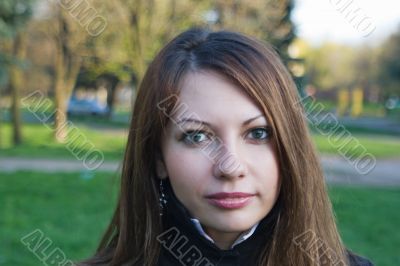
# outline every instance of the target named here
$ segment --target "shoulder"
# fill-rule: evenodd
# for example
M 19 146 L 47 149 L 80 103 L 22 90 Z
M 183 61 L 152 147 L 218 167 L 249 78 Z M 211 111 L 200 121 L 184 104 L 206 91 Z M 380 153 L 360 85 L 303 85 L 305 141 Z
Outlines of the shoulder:
M 349 260 L 350 266 L 374 266 L 371 261 L 370 261 L 367 259 L 357 255 L 354 253 L 350 251 L 347 251 L 348 258 Z

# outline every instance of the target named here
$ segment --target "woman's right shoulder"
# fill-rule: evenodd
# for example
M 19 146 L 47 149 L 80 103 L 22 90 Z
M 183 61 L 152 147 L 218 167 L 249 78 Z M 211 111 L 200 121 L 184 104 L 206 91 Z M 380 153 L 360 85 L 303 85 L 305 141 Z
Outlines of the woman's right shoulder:
M 347 251 L 348 255 L 349 263 L 350 261 L 350 266 L 374 266 L 374 264 L 370 261 L 369 260 L 354 253 L 350 251 Z

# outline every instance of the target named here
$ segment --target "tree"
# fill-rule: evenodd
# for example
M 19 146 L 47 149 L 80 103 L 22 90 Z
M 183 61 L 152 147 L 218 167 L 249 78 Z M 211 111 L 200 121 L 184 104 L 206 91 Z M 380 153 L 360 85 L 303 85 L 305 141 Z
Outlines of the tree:
M 326 43 L 318 47 L 311 47 L 307 53 L 306 63 L 307 75 L 310 83 L 317 88 L 321 90 L 325 90 L 340 89 L 344 87 L 348 87 L 354 85 L 356 75 L 354 66 L 355 52 L 353 48 L 348 46 L 331 43 Z
M 5 84 L 8 80 L 8 88 L 12 96 L 11 115 L 12 119 L 13 137 L 13 143 L 16 145 L 20 144 L 22 140 L 21 128 L 20 105 L 20 90 L 23 85 L 23 72 L 22 67 L 24 63 L 26 55 L 26 32 L 24 31 L 24 27 L 29 19 L 31 18 L 32 12 L 33 1 L 25 1 L 19 0 L 15 1 L 9 0 L 3 0 L 0 4 L 0 36 L 10 42 L 9 56 L 0 53 L 0 70 L 6 74 L 0 75 L 0 84 Z
M 206 24 L 204 19 L 201 15 L 209 9 L 208 1 L 201 1 L 189 0 L 185 1 L 171 0 L 127 0 L 129 1 L 120 0 L 113 3 L 113 8 L 118 15 L 113 17 L 117 17 L 121 19 L 110 21 L 110 28 L 117 28 L 121 33 L 120 38 L 121 48 L 127 52 L 127 61 L 137 80 L 141 80 L 149 63 L 160 48 L 168 41 L 179 32 L 188 27 L 195 25 Z M 111 29 L 108 33 L 112 33 Z M 107 38 L 105 35 L 101 37 Z
M 154 0 L 150 1 L 140 0 L 119 0 L 111 2 L 96 3 L 97 8 L 107 10 L 107 30 L 96 38 L 91 40 L 90 45 L 90 57 L 83 62 L 83 68 L 82 74 L 89 76 L 89 80 L 93 83 L 95 79 L 107 85 L 108 95 L 107 103 L 112 110 L 115 94 L 115 90 L 119 82 L 131 83 L 134 87 L 141 80 L 149 63 L 155 55 L 158 50 L 168 41 L 179 32 L 190 26 L 203 24 L 205 26 L 206 22 L 201 14 L 205 13 L 210 7 L 207 1 L 200 1 L 190 0 L 186 1 L 168 0 Z
M 391 96 L 400 96 L 400 25 L 398 31 L 393 34 L 383 43 L 380 55 L 379 56 L 379 62 L 380 70 L 378 76 L 378 82 L 382 88 L 382 93 L 383 98 L 387 98 Z
M 238 0 L 234 1 L 230 0 L 217 0 L 213 2 L 213 10 L 215 10 L 217 17 L 213 26 L 214 29 L 228 29 L 245 33 L 259 38 L 271 44 L 277 51 L 280 55 L 283 61 L 287 66 L 297 84 L 300 91 L 304 85 L 304 77 L 294 70 L 304 66 L 303 58 L 292 58 L 289 54 L 289 46 L 294 41 L 295 35 L 295 28 L 290 16 L 295 2 L 291 0 Z
M 69 25 L 65 16 L 67 16 L 60 8 L 57 12 L 56 23 L 56 27 L 54 36 L 55 50 L 55 85 L 54 89 L 55 109 L 55 119 L 54 123 L 56 140 L 60 142 L 64 142 L 66 138 L 66 133 L 67 131 L 65 126 L 66 120 L 67 101 L 70 97 L 81 65 L 81 57 L 75 53 L 74 49 L 72 48 L 75 44 L 71 45 L 71 33 Z
M 258 1 L 244 0 L 238 1 L 220 0 L 212 1 L 208 0 L 204 1 L 153 0 L 149 1 L 141 0 L 120 0 L 112 3 L 112 13 L 109 17 L 117 20 L 110 21 L 109 30 L 106 35 L 102 35 L 100 39 L 108 39 L 107 34 L 112 34 L 119 40 L 120 48 L 112 51 L 126 51 L 129 65 L 134 73 L 137 80 L 141 80 L 148 64 L 158 50 L 169 40 L 178 33 L 191 26 L 206 26 L 216 29 L 225 29 L 238 30 L 270 42 L 277 48 L 286 63 L 291 60 L 288 55 L 288 47 L 294 38 L 294 26 L 290 19 L 290 15 L 293 5 L 293 0 L 274 0 Z M 117 37 L 116 32 L 123 33 Z
M 21 125 L 20 102 L 20 91 L 23 86 L 24 82 L 23 72 L 21 66 L 16 64 L 11 64 L 9 72 L 9 90 L 11 91 L 12 99 L 11 112 L 12 116 L 13 134 L 13 141 L 14 145 L 18 145 L 22 142 Z M 19 31 L 13 41 L 13 45 L 12 54 L 19 62 L 23 62 L 26 57 L 26 32 Z
M 53 41 L 54 57 L 54 102 L 55 106 L 54 119 L 54 127 L 55 139 L 59 142 L 65 142 L 67 135 L 67 118 L 66 114 L 67 108 L 67 102 L 72 94 L 83 59 L 88 56 L 88 44 L 91 39 L 95 37 L 85 25 L 90 17 L 92 10 L 84 1 L 76 4 L 71 0 L 68 7 L 66 1 L 64 7 L 61 2 L 56 2 L 51 4 L 49 10 L 49 19 L 42 22 L 42 26 L 47 35 L 47 37 Z
M 270 43 L 276 48 L 286 63 L 289 59 L 288 52 L 288 47 L 295 37 L 295 29 L 290 17 L 294 5 L 292 0 L 269 0 L 259 1 L 243 0 L 239 1 L 223 0 L 216 0 L 214 6 L 218 17 L 213 27 L 217 29 L 230 29 L 252 35 Z
M 355 56 L 354 61 L 351 67 L 354 69 L 354 81 L 355 85 L 363 90 L 365 94 L 367 99 L 371 102 L 378 102 L 382 100 L 382 91 L 378 83 L 378 78 L 380 66 L 378 61 L 379 57 L 379 47 L 371 47 L 366 45 L 361 47 L 354 47 L 354 52 Z

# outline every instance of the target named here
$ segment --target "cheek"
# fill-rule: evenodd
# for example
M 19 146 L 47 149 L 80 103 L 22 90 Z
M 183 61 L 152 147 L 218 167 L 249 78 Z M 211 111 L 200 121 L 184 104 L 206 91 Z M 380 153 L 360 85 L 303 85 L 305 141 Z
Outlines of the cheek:
M 183 190 L 181 191 L 174 191 L 178 194 L 187 191 L 193 191 L 195 190 L 200 191 L 203 186 L 207 183 L 205 182 L 210 175 L 209 171 L 210 167 L 210 163 L 207 159 L 201 152 L 186 148 L 182 148 L 178 145 L 167 148 L 164 156 L 166 164 L 167 172 L 171 182 L 176 190 Z
M 279 167 L 276 154 L 274 149 L 272 146 L 253 148 L 251 159 L 252 157 L 251 163 L 250 161 L 252 174 L 259 183 L 261 187 L 266 188 L 265 190 L 269 195 L 273 195 L 278 194 L 280 178 Z
M 246 157 L 249 158 L 248 163 L 254 168 L 258 170 L 259 171 L 277 172 L 278 170 L 278 166 L 277 157 L 275 153 L 275 151 L 272 145 L 260 146 L 262 145 L 258 146 L 254 146 L 249 148 L 246 153 L 247 153 Z

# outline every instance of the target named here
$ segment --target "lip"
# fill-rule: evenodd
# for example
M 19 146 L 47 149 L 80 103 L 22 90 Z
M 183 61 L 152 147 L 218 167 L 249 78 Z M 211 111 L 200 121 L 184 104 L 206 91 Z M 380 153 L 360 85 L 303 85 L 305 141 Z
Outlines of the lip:
M 206 196 L 206 198 L 209 202 L 211 204 L 219 208 L 226 209 L 239 209 L 244 207 L 248 205 L 251 201 L 255 194 L 250 193 L 238 192 L 233 192 L 229 193 L 225 192 L 219 192 L 221 193 L 217 193 Z

